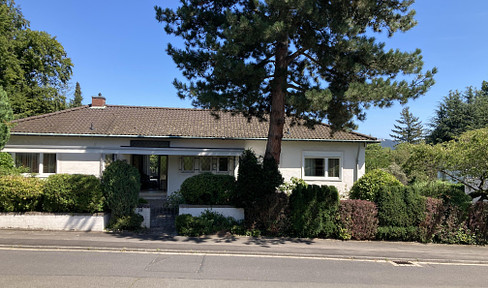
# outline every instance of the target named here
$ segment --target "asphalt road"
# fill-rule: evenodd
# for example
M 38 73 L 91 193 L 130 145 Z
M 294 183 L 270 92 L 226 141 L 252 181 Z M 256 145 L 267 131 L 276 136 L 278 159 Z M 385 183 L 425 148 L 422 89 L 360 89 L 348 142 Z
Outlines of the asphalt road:
M 467 287 L 488 287 L 488 264 L 410 262 L 405 267 L 386 260 L 351 259 L 260 255 L 235 255 L 196 253 L 178 253 L 71 250 L 67 249 L 34 249 L 0 248 L 0 287 L 7 287 Z

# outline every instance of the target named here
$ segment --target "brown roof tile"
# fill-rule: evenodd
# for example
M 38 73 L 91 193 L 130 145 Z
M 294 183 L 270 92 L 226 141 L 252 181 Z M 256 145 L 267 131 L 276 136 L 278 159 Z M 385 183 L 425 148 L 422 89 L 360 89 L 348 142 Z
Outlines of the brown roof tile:
M 88 105 L 47 114 L 17 120 L 13 121 L 14 125 L 11 131 L 12 135 L 33 134 L 66 135 L 96 135 L 119 136 L 166 137 L 210 138 L 251 139 L 267 139 L 268 123 L 253 118 L 250 122 L 241 115 L 232 116 L 231 113 L 217 112 L 221 119 L 216 119 L 209 110 L 128 106 L 107 105 L 103 108 L 92 108 Z M 314 130 L 303 126 L 290 126 L 288 120 L 285 129 L 284 139 L 339 141 L 358 141 L 375 142 L 376 138 L 353 132 L 335 132 L 332 137 L 330 127 L 324 124 L 316 125 Z

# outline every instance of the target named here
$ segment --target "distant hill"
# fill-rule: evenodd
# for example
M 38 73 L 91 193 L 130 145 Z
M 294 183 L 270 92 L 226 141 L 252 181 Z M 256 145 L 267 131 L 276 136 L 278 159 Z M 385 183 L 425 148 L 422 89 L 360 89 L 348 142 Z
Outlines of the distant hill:
M 380 139 L 381 141 L 381 143 L 380 143 L 382 147 L 387 148 L 391 148 L 393 150 L 396 148 L 394 147 L 397 143 L 396 141 L 389 139 Z

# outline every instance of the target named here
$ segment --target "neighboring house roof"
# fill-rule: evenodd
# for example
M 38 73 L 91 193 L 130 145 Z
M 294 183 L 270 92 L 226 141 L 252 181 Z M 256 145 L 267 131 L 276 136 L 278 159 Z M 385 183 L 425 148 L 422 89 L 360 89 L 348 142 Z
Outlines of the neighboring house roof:
M 79 107 L 42 115 L 30 117 L 13 121 L 14 125 L 11 130 L 12 135 L 92 136 L 139 137 L 182 138 L 254 139 L 267 139 L 268 123 L 254 118 L 249 122 L 245 116 L 222 112 L 216 112 L 221 117 L 217 119 L 212 115 L 210 110 L 192 109 L 108 105 L 101 107 L 93 107 L 88 105 Z M 317 124 L 313 130 L 301 125 L 290 126 L 287 119 L 285 127 L 284 140 L 308 140 L 377 142 L 376 138 L 353 132 L 338 131 L 332 135 L 330 126 L 323 124 Z

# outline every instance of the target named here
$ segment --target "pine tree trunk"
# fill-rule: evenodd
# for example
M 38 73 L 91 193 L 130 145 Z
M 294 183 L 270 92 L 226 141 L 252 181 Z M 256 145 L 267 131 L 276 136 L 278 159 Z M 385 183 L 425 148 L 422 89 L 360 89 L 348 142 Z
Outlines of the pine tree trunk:
M 287 80 L 287 71 L 288 65 L 287 61 L 288 49 L 288 42 L 286 39 L 285 41 L 279 42 L 276 47 L 275 64 L 274 78 L 272 83 L 271 92 L 271 109 L 270 113 L 268 137 L 265 155 L 265 159 L 273 158 L 278 165 L 280 161 L 281 145 L 285 120 L 285 109 L 284 109 Z

